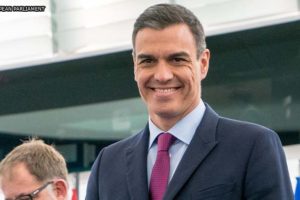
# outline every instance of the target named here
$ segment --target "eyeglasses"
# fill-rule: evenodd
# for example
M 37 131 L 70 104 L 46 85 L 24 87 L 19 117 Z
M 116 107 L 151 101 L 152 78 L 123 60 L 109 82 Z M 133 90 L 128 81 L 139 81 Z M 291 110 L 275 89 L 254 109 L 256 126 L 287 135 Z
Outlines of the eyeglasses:
M 36 196 L 37 195 L 48 186 L 48 185 L 53 183 L 53 181 L 50 181 L 46 183 L 32 192 L 28 194 L 18 196 L 18 197 L 14 199 L 16 200 L 33 200 Z

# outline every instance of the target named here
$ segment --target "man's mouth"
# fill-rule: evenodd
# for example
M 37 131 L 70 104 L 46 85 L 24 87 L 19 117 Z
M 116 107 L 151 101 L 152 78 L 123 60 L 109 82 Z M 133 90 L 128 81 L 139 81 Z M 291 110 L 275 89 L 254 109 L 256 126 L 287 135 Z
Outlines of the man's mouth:
M 177 88 L 153 88 L 154 91 L 160 93 L 169 93 L 173 92 L 177 90 Z
M 167 95 L 175 93 L 180 87 L 171 87 L 167 88 L 150 88 L 158 95 Z

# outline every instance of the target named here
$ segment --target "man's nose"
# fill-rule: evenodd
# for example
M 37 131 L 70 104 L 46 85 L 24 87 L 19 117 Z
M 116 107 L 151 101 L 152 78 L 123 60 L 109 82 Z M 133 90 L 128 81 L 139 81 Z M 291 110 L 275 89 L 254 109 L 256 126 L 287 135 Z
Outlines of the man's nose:
M 173 77 L 173 73 L 171 68 L 172 67 L 168 65 L 168 64 L 164 62 L 160 62 L 155 69 L 155 74 L 154 76 L 155 80 L 162 82 L 165 82 L 171 80 Z

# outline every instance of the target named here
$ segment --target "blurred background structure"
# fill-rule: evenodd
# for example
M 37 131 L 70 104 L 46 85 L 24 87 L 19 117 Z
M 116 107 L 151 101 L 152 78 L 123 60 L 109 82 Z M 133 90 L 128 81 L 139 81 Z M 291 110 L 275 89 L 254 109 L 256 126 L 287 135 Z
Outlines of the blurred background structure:
M 212 54 L 209 75 L 203 83 L 203 99 L 211 104 L 221 115 L 262 124 L 275 130 L 279 135 L 286 151 L 293 187 L 296 188 L 296 176 L 299 176 L 300 138 L 300 0 L 172 0 L 168 1 L 154 0 L 25 0 L 0 0 L 0 159 L 23 139 L 29 136 L 37 136 L 49 143 L 54 143 L 67 160 L 71 179 L 80 199 L 84 200 L 86 183 L 90 168 L 98 152 L 105 146 L 135 133 L 143 128 L 148 117 L 145 107 L 140 99 L 133 77 L 133 65 L 131 55 L 131 36 L 134 20 L 148 6 L 158 3 L 176 3 L 186 6 L 196 14 L 204 25 L 207 36 L 207 44 Z M 3 6 L 32 5 L 46 6 L 45 12 L 3 12 Z

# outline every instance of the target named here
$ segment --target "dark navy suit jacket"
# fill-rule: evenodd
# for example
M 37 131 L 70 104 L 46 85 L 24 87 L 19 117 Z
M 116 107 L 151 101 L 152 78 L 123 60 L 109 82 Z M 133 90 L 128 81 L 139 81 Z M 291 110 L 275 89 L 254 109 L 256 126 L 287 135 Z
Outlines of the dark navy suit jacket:
M 220 117 L 206 104 L 206 110 L 202 120 L 197 129 L 193 138 L 177 168 L 164 196 L 164 200 L 284 200 L 292 200 L 293 196 L 285 156 L 279 139 L 276 133 L 271 130 L 261 126 L 253 124 Z M 88 182 L 86 200 L 149 200 L 147 180 L 147 159 L 149 136 L 149 129 L 147 125 L 145 129 L 136 135 L 111 145 L 103 149 L 98 156 L 92 168 L 91 174 Z

